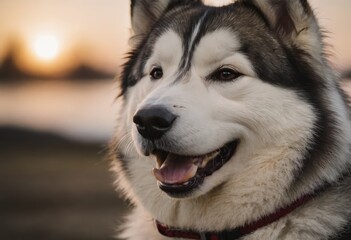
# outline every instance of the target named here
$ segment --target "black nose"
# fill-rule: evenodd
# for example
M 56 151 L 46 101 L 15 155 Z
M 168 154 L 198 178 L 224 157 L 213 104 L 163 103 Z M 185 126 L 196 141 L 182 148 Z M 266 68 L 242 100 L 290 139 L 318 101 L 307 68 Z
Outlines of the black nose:
M 151 140 L 155 140 L 160 138 L 171 128 L 173 123 L 176 118 L 176 116 L 164 107 L 160 106 L 154 106 L 152 107 L 140 109 L 133 118 L 133 121 L 136 125 L 138 132 L 145 138 Z

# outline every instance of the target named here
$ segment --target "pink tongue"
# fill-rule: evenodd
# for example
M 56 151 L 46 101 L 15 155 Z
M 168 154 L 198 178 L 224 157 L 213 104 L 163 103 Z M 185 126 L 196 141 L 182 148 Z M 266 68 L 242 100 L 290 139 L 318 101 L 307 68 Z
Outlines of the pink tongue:
M 167 158 L 160 168 L 161 169 L 154 168 L 153 173 L 157 180 L 163 183 L 172 184 L 181 184 L 186 182 L 196 175 L 197 170 L 199 164 L 201 160 L 200 158 L 190 158 L 182 157 L 172 154 L 168 154 Z

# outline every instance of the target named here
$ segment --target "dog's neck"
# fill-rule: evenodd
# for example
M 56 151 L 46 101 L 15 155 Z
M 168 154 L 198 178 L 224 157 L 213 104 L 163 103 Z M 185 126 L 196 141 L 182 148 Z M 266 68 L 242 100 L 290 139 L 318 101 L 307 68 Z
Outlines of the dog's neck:
M 260 219 L 243 226 L 234 229 L 221 231 L 222 232 L 200 232 L 188 230 L 182 230 L 177 228 L 173 228 L 163 224 L 156 220 L 155 220 L 157 228 L 160 234 L 167 237 L 200 240 L 232 240 L 237 239 L 253 232 L 258 229 L 266 226 L 282 218 L 290 213 L 299 207 L 307 202 L 321 192 L 321 191 L 327 187 L 325 185 L 323 188 L 311 193 L 304 195 L 293 202 L 289 205 L 285 207 L 279 209 L 275 212 Z

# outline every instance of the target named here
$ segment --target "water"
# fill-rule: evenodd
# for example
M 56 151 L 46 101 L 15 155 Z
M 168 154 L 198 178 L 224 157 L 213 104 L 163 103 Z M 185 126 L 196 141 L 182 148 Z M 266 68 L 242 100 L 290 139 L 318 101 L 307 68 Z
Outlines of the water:
M 74 139 L 88 141 L 105 141 L 110 138 L 115 124 L 116 114 L 116 108 L 114 101 L 119 92 L 117 84 L 115 80 L 78 81 L 80 82 L 66 81 L 41 80 L 39 81 L 28 81 L 28 83 L 17 85 L 0 85 L 0 125 L 9 125 L 56 133 Z

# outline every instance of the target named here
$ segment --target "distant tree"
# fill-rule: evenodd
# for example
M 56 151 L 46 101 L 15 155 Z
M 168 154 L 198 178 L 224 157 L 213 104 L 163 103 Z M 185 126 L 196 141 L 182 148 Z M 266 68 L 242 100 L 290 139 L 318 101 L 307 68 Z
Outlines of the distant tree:
M 27 73 L 20 69 L 16 63 L 15 59 L 18 52 L 21 47 L 21 46 L 20 42 L 15 39 L 13 39 L 10 43 L 7 54 L 5 56 L 0 66 L 0 82 L 9 81 L 14 82 L 12 81 L 27 78 L 35 78 L 39 76 L 37 76 L 31 75 Z
M 8 51 L 5 57 L 0 65 L 0 83 L 4 83 L 7 82 L 12 83 L 16 81 L 28 80 L 35 79 L 45 79 L 56 78 L 73 80 L 73 81 L 77 80 L 81 81 L 103 79 L 111 79 L 115 76 L 106 72 L 101 71 L 89 66 L 84 64 L 80 65 L 64 76 L 57 77 L 53 76 L 50 77 L 37 74 L 28 73 L 19 68 L 15 61 L 17 53 L 21 47 L 19 41 L 13 40 L 15 41 L 11 41 L 9 48 L 8 46 Z
M 72 71 L 65 76 L 65 78 L 72 79 L 88 80 L 105 79 L 111 79 L 114 77 L 111 74 L 98 70 L 87 65 L 82 64 Z

